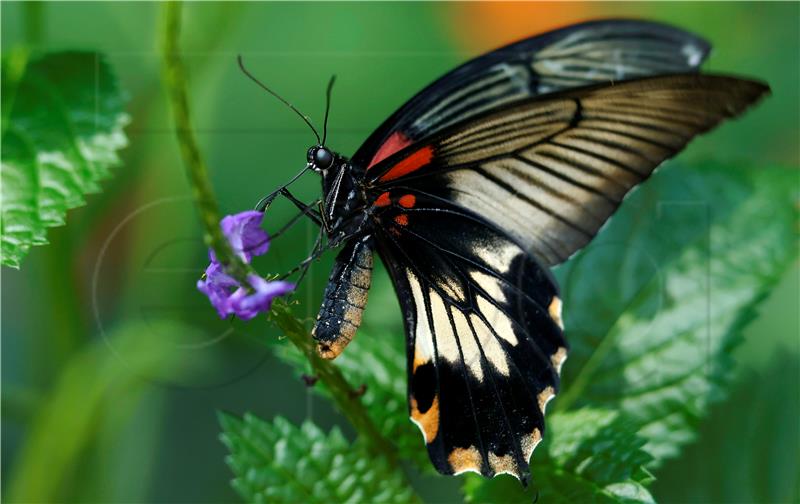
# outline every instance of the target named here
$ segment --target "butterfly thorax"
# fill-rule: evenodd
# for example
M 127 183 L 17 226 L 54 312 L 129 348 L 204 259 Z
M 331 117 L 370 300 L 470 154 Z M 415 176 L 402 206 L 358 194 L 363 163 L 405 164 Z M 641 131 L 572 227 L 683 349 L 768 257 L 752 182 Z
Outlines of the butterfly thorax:
M 322 218 L 325 229 L 332 246 L 336 246 L 343 241 L 361 232 L 367 217 L 365 198 L 361 185 L 356 177 L 348 160 L 342 156 L 333 153 L 333 161 L 328 168 L 318 169 L 322 177 L 323 200 L 322 205 Z

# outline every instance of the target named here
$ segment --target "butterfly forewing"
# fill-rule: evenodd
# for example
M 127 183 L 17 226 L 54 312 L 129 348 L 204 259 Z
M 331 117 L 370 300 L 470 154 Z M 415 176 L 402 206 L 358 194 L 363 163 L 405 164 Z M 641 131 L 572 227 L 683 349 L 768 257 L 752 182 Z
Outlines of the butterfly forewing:
M 542 94 L 598 83 L 613 82 L 650 75 L 695 71 L 706 57 L 711 47 L 706 41 L 685 31 L 657 23 L 628 20 L 602 20 L 573 25 L 514 43 L 474 59 L 453 70 L 431 84 L 401 107 L 374 132 L 353 157 L 354 163 L 362 168 L 371 166 L 405 146 L 439 132 L 448 127 L 510 103 Z
M 367 176 L 377 192 L 399 185 L 425 188 L 429 192 L 479 214 L 504 231 L 545 265 L 557 265 L 586 244 L 618 206 L 628 191 L 648 177 L 659 164 L 679 151 L 695 136 L 740 113 L 768 90 L 761 83 L 726 77 L 690 74 L 639 79 L 610 86 L 590 87 L 527 100 L 484 115 L 457 127 L 448 129 L 428 140 L 407 147 L 368 171 Z

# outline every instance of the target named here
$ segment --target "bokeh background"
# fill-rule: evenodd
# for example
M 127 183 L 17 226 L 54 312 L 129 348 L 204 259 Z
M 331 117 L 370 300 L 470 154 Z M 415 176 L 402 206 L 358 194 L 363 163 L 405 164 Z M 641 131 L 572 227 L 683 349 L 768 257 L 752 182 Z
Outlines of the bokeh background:
M 230 487 L 215 411 L 252 412 L 266 419 L 279 414 L 297 422 L 309 417 L 324 427 L 346 423 L 325 401 L 313 396 L 259 340 L 280 343 L 278 331 L 262 317 L 249 323 L 220 321 L 194 286 L 207 261 L 175 139 L 160 76 L 158 47 L 161 7 L 158 3 L 2 3 L 2 51 L 27 41 L 40 51 L 83 49 L 105 52 L 129 98 L 128 146 L 121 154 L 124 162 L 85 207 L 68 212 L 67 226 L 49 230 L 50 245 L 34 248 L 18 270 L 2 269 L 2 483 L 5 494 L 35 484 L 48 502 L 225 502 L 238 500 Z M 745 166 L 800 167 L 800 4 L 796 3 L 225 3 L 186 4 L 182 45 L 189 72 L 194 125 L 224 213 L 243 211 L 301 168 L 314 137 L 294 115 L 246 79 L 236 67 L 235 56 L 241 53 L 251 70 L 320 124 L 324 106 L 324 89 L 330 74 L 336 74 L 328 145 L 345 154 L 352 153 L 379 123 L 423 85 L 469 57 L 537 32 L 592 18 L 622 16 L 665 21 L 705 36 L 715 48 L 705 69 L 756 77 L 770 83 L 774 94 L 745 118 L 696 141 L 680 156 L 689 162 L 712 158 Z M 799 271 L 795 265 L 766 301 L 735 354 L 739 375 L 730 399 L 717 405 L 700 428 L 700 439 L 658 472 L 652 493 L 661 502 L 736 500 L 741 477 L 793 489 L 796 497 L 799 447 L 792 458 L 777 460 L 785 470 L 766 472 L 760 461 L 779 455 L 772 447 L 797 440 L 798 418 L 786 420 L 800 397 Z M 366 331 L 387 338 L 402 338 L 400 313 L 386 274 L 379 268 L 366 314 Z M 273 250 L 256 265 L 261 272 L 286 270 L 306 254 L 315 230 L 304 224 L 273 244 Z M 299 295 L 299 315 L 314 317 L 332 257 L 315 264 Z M 418 481 L 421 493 L 430 501 L 458 501 L 456 480 L 429 476 Z M 293 214 L 291 207 L 278 204 L 269 212 L 267 227 L 273 230 Z M 310 175 L 295 186 L 305 200 L 317 198 L 320 183 Z M 763 439 L 754 452 L 737 450 L 743 436 Z

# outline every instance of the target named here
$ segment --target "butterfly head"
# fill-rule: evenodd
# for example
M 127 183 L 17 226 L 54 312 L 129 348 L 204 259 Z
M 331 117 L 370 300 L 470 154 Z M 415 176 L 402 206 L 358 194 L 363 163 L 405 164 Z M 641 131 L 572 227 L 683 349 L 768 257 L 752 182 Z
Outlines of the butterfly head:
M 324 146 L 320 145 L 310 147 L 307 153 L 307 159 L 310 168 L 319 173 L 325 173 L 334 163 L 336 156 L 331 150 Z

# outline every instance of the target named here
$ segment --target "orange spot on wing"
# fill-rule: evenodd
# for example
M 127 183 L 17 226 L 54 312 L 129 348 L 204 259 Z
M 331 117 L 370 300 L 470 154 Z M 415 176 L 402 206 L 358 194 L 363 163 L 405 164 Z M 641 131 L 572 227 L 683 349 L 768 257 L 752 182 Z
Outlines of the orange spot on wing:
M 415 195 L 411 194 L 405 194 L 399 200 L 399 205 L 405 208 L 413 208 L 416 202 L 416 198 Z
M 396 216 L 395 216 L 394 220 L 398 225 L 403 226 L 407 226 L 409 221 L 408 216 L 405 214 L 401 214 Z
M 432 146 L 424 146 L 396 164 L 379 179 L 384 182 L 399 178 L 415 171 L 429 163 L 433 157 L 434 153 Z
M 369 164 L 367 170 L 384 159 L 406 147 L 412 143 L 410 139 L 400 131 L 396 131 L 379 147 Z
M 375 200 L 374 205 L 374 206 L 379 207 L 385 207 L 390 205 L 391 203 L 389 192 L 384 192 Z
M 467 448 L 454 448 L 448 456 L 448 462 L 453 470 L 454 473 L 462 473 L 468 471 L 476 471 L 480 472 L 482 458 L 478 450 L 474 445 Z
M 439 423 L 439 395 L 435 396 L 429 409 L 423 413 L 419 411 L 416 399 L 412 396 L 410 400 L 411 406 L 411 417 L 416 423 L 422 431 L 427 444 L 432 444 L 438 435 Z

